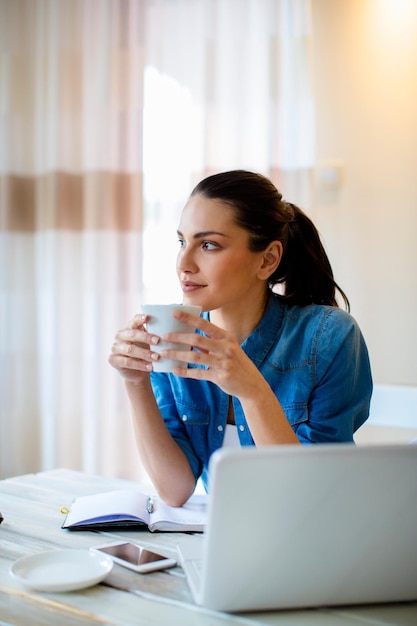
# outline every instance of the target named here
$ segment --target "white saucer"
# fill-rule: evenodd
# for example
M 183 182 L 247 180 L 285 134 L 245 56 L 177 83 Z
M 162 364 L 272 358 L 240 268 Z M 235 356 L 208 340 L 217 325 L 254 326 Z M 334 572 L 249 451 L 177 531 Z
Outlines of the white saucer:
M 114 563 L 108 556 L 81 549 L 65 549 L 46 551 L 21 558 L 14 562 L 10 568 L 11 574 L 27 587 L 38 591 L 55 592 L 71 591 L 92 586 L 102 581 L 112 569 Z

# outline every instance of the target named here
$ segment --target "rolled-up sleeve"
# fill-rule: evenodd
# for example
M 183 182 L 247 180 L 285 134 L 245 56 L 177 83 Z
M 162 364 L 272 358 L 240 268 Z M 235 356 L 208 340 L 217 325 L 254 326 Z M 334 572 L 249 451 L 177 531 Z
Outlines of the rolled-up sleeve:
M 315 379 L 308 407 L 308 417 L 295 428 L 297 436 L 302 443 L 347 442 L 353 440 L 353 433 L 368 419 L 372 390 L 372 378 L 368 351 L 362 334 L 355 320 L 348 313 L 335 309 L 328 314 L 318 335 L 314 351 L 314 366 L 312 370 Z

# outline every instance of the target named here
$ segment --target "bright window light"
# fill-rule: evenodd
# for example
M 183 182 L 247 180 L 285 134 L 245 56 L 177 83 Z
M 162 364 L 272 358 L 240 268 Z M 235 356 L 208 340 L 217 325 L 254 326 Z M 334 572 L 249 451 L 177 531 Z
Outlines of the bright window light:
M 203 119 L 201 108 L 194 102 L 191 92 L 174 79 L 157 71 L 154 67 L 147 67 L 145 74 L 144 99 L 144 129 L 143 152 L 144 192 L 145 215 L 144 220 L 144 262 L 143 275 L 145 300 L 159 302 L 176 302 L 182 299 L 175 270 L 175 261 L 178 249 L 178 243 L 176 233 L 180 212 L 191 190 L 193 172 L 201 171 L 203 148 Z

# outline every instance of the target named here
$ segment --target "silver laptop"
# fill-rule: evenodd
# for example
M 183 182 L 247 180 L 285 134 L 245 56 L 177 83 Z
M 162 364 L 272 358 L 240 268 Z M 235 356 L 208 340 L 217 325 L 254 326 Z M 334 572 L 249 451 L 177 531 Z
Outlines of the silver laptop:
M 207 528 L 203 536 L 188 537 L 178 545 L 179 560 L 185 571 L 195 602 L 210 609 L 232 612 L 417 600 L 417 445 L 357 446 L 350 444 L 309 446 L 279 446 L 260 448 L 221 449 L 212 456 L 209 473 L 210 481 Z

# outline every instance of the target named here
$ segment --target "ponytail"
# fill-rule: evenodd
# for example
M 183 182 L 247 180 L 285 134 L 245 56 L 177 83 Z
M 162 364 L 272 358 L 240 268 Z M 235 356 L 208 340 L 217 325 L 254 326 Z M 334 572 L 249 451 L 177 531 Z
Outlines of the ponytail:
M 342 296 L 346 310 L 350 310 L 349 300 L 344 292 L 335 282 L 332 269 L 318 232 L 313 223 L 303 211 L 291 203 L 286 203 L 293 217 L 288 223 L 288 236 L 282 259 L 276 271 L 270 278 L 270 285 L 279 284 L 285 284 L 285 293 L 280 297 L 289 304 L 305 305 L 313 303 L 330 305 L 338 307 L 336 296 L 336 290 Z

